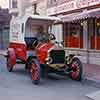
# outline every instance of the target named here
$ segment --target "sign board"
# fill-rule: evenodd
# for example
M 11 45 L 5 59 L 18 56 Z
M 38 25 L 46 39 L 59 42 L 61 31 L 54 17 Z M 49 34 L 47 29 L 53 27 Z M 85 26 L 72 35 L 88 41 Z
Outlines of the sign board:
M 21 42 L 22 44 L 24 40 L 23 39 L 24 35 L 25 34 L 21 33 L 21 23 L 20 23 L 16 21 L 15 21 L 11 23 L 10 28 L 10 42 L 18 42 L 16 43 Z
M 16 23 L 14 23 L 11 25 L 10 32 L 11 37 L 10 35 L 11 40 L 16 41 L 18 41 L 18 35 L 20 31 L 19 28 L 20 30 L 20 25 Z
M 50 15 L 57 14 L 69 11 L 77 9 L 81 9 L 82 8 L 91 6 L 95 5 L 100 4 L 100 0 L 73 0 L 69 1 L 67 3 L 67 1 L 61 4 L 56 3 L 56 6 L 48 8 L 47 10 L 47 14 Z M 58 0 L 58 1 L 59 1 L 60 0 Z
M 91 6 L 95 5 L 100 4 L 100 0 L 76 0 L 76 7 L 78 8 L 82 8 Z

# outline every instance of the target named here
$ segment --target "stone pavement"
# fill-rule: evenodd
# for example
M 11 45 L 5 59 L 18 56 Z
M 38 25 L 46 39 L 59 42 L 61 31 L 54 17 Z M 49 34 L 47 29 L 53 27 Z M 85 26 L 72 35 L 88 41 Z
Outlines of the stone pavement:
M 99 87 L 100 89 L 100 65 L 88 64 L 83 64 L 83 72 L 84 70 L 83 75 L 83 83 L 85 83 L 91 85 L 91 84 L 95 86 L 95 87 Z M 91 93 L 86 95 L 86 97 L 87 97 L 93 100 L 100 100 L 100 91 L 95 91 L 97 92 L 93 92 Z M 0 55 L 6 55 L 7 53 L 7 51 L 5 50 L 0 50 Z
M 93 82 L 91 83 L 97 83 L 94 85 L 97 85 L 97 87 L 100 87 L 100 65 L 90 64 L 83 64 L 84 74 L 85 81 L 86 80 Z
M 98 88 L 100 88 L 100 65 L 90 64 L 83 64 L 84 76 L 84 83 L 94 86 Z M 97 91 L 90 93 L 85 96 L 93 100 L 100 100 L 100 91 Z
M 97 91 L 86 95 L 87 97 L 93 100 L 100 100 L 100 91 Z

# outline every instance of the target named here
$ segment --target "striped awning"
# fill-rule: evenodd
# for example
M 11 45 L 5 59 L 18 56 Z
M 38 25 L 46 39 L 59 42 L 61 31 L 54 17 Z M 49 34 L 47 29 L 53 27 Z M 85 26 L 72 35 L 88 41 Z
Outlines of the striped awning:
M 73 21 L 78 20 L 89 18 L 93 18 L 97 17 L 95 18 L 100 18 L 100 8 L 97 9 L 89 10 L 84 11 L 80 13 L 75 13 L 64 16 L 61 18 L 63 22 L 69 22 Z

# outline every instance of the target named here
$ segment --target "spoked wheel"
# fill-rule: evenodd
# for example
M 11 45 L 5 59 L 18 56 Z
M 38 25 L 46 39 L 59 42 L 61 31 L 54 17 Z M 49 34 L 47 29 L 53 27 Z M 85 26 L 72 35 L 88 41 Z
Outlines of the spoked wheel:
M 13 67 L 14 66 L 16 62 L 16 58 L 14 50 L 11 49 L 11 51 L 8 51 L 7 62 L 7 69 L 10 73 L 11 71 L 12 73 Z
M 10 59 L 8 55 L 7 60 L 7 70 L 10 72 L 12 72 L 13 68 L 13 66 L 10 62 Z
M 31 62 L 30 74 L 31 76 L 32 82 L 37 85 L 38 83 L 39 85 L 40 77 L 40 65 L 37 59 L 32 59 Z
M 82 64 L 80 60 L 76 57 L 75 57 L 72 62 L 70 66 L 71 68 L 71 72 L 69 74 L 70 78 L 74 80 L 81 81 L 82 77 Z

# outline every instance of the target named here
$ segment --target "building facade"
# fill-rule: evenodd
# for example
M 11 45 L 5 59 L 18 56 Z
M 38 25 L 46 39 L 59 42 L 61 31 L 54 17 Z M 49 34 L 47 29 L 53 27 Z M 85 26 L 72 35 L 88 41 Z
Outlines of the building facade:
M 10 21 L 10 17 L 8 9 L 4 9 L 0 8 L 0 49 L 6 49 L 8 45 L 9 41 L 9 27 Z
M 39 0 L 9 0 L 9 10 L 10 14 L 14 15 L 15 17 L 18 16 L 22 16 L 26 13 L 30 13 L 34 14 L 35 7 L 34 6 L 36 3 L 36 9 L 38 13 L 38 14 L 42 15 L 46 15 L 47 1 L 48 0 L 41 0 L 43 1 Z
M 34 10 L 36 10 L 39 15 L 57 16 L 61 18 L 62 20 L 62 22 L 56 23 L 53 27 L 53 32 L 56 36 L 58 41 L 60 41 L 64 40 L 64 42 L 65 48 L 67 53 L 73 53 L 77 54 L 84 63 L 99 64 L 100 64 L 100 0 L 10 0 L 10 13 L 15 16 L 21 16 L 26 13 L 29 13 L 34 14 Z M 37 9 L 34 8 L 34 4 L 36 4 Z
M 100 64 L 100 0 L 48 0 L 47 9 L 47 15 L 52 16 L 57 16 L 61 18 L 63 22 L 64 23 L 60 23 L 56 25 L 55 26 L 55 27 L 59 26 L 58 29 L 59 31 L 60 29 L 60 33 L 56 31 L 55 32 L 56 34 L 60 34 L 57 36 L 59 36 L 58 38 L 62 36 L 62 38 L 64 41 L 65 46 L 67 54 L 68 53 L 74 53 L 79 55 L 83 62 L 87 63 L 96 64 Z

